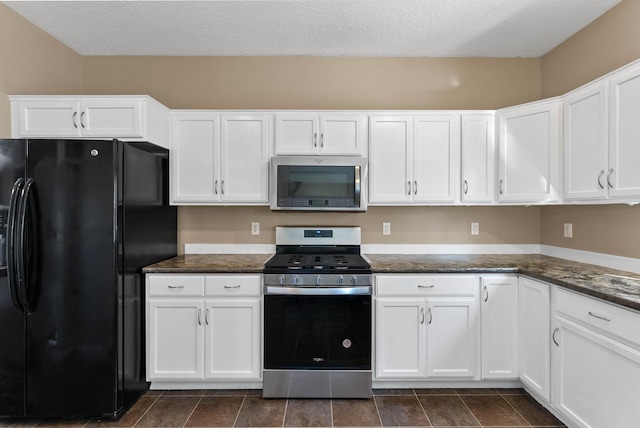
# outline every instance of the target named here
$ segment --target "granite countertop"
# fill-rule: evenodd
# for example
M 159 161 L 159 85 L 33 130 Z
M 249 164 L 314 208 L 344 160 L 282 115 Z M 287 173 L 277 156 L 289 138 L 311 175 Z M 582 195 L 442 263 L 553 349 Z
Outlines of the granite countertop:
M 186 255 L 181 255 L 153 264 L 143 268 L 143 273 L 262 273 L 265 263 L 273 255 L 269 254 L 188 254 Z
M 499 273 L 517 273 L 570 289 L 636 310 L 640 310 L 640 274 L 633 273 L 541 255 L 479 255 L 459 254 L 449 255 L 431 254 L 421 255 L 365 254 L 372 267 L 374 273 Z M 272 254 L 190 254 L 175 257 L 143 268 L 143 273 L 262 273 L 265 262 L 270 258 Z

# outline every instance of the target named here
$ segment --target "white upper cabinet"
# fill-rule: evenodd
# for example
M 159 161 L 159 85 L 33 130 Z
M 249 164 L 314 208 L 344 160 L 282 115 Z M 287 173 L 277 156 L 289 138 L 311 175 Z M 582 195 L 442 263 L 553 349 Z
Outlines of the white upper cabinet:
M 293 113 L 278 113 L 275 117 L 275 155 L 353 155 L 362 156 L 366 155 L 367 139 L 367 116 L 362 114 L 333 114 Z
M 427 115 L 375 116 L 370 117 L 369 177 L 370 189 L 369 204 L 390 205 L 417 204 L 454 204 L 458 198 L 460 153 L 460 115 L 455 113 L 447 114 L 434 114 Z
M 606 197 L 607 193 L 608 164 L 607 155 L 607 111 L 608 85 L 604 82 L 599 82 L 569 94 L 564 99 L 564 170 L 565 186 L 564 191 L 565 199 L 589 199 Z
M 211 205 L 216 204 L 235 204 L 258 205 L 268 203 L 268 170 L 270 138 L 270 116 L 261 114 L 253 115 L 225 114 L 203 111 L 172 112 L 171 187 L 171 204 Z
M 555 98 L 504 109 L 498 112 L 499 146 L 498 201 L 510 203 L 542 203 L 559 202 L 561 197 L 560 182 L 560 99 Z
M 583 201 L 636 202 L 640 199 L 640 143 L 640 64 L 632 64 L 565 95 L 564 116 L 565 157 L 564 162 L 565 188 L 565 200 L 570 201 Z
M 11 96 L 12 120 L 12 137 L 17 138 L 33 137 L 40 138 L 112 138 L 140 140 L 146 140 L 165 147 L 169 147 L 169 110 L 150 97 L 138 96 Z
M 485 113 L 483 114 L 462 114 L 461 123 L 461 159 L 462 179 L 461 202 L 474 204 L 491 203 L 495 202 L 495 118 L 493 113 Z

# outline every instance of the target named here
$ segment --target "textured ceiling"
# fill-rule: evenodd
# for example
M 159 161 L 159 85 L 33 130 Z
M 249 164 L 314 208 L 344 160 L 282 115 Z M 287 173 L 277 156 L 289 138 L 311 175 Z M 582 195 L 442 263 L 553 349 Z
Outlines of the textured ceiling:
M 83 55 L 178 55 L 201 56 L 375 56 L 398 57 L 537 57 L 546 53 L 617 4 L 619 0 L 226 0 L 208 1 L 4 1 L 6 5 L 74 50 Z

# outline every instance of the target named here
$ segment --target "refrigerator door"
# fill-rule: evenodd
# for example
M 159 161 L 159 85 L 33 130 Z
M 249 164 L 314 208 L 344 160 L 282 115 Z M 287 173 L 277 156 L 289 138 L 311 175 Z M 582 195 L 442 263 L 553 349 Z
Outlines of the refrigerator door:
M 25 315 L 18 311 L 13 301 L 17 299 L 16 290 L 9 288 L 7 273 L 7 227 L 11 195 L 17 180 L 24 179 L 25 163 L 25 140 L 0 140 L 0 324 L 2 341 L 0 345 L 0 416 L 23 416 L 25 412 Z
M 25 257 L 30 261 L 26 270 L 26 293 L 30 299 L 32 314 L 27 316 L 27 350 L 26 407 L 28 416 L 54 416 L 111 415 L 119 411 L 117 362 L 118 354 L 117 247 L 116 243 L 118 206 L 117 187 L 118 144 L 110 141 L 29 140 L 27 148 L 27 178 L 33 178 L 34 207 L 28 210 L 29 223 Z

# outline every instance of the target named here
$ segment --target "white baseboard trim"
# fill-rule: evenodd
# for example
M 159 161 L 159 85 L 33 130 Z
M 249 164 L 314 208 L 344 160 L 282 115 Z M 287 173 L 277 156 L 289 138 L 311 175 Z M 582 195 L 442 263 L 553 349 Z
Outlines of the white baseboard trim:
M 596 265 L 614 269 L 632 272 L 636 273 L 640 273 L 640 259 L 586 251 L 546 245 L 540 245 L 540 254 L 549 256 L 561 258 L 578 262 Z
M 428 245 L 416 244 L 412 245 L 394 244 L 363 244 L 360 251 L 364 254 L 540 254 L 540 244 L 491 244 L 469 245 L 449 245 L 445 244 L 441 245 Z
M 190 244 L 185 244 L 185 254 L 271 254 L 275 253 L 275 245 L 269 244 L 219 244 L 197 243 L 192 243 Z

